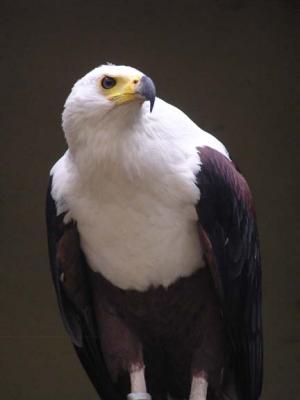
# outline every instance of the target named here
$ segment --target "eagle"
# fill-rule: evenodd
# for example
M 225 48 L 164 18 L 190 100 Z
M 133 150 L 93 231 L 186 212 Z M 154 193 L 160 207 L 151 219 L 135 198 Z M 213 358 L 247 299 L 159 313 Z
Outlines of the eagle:
M 133 67 L 105 64 L 92 70 L 75 83 L 66 101 L 62 117 L 62 126 L 68 147 L 67 151 L 52 167 L 49 180 L 46 209 L 50 265 L 59 308 L 64 325 L 81 363 L 102 400 L 164 400 L 168 399 L 211 400 L 258 400 L 261 392 L 263 352 L 261 302 L 261 259 L 254 204 L 248 184 L 220 141 L 200 128 L 182 111 L 157 97 L 154 82 L 146 75 Z

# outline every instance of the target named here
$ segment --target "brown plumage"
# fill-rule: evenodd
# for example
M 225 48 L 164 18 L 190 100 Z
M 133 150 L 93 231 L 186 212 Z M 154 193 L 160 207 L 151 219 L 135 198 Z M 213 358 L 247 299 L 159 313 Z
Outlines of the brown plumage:
M 117 381 L 129 368 L 133 364 L 137 366 L 146 365 L 146 380 L 153 399 L 165 397 L 168 391 L 176 398 L 187 397 L 190 389 L 191 371 L 194 376 L 205 371 L 215 392 L 219 391 L 222 380 L 222 371 L 225 362 L 226 346 L 225 334 L 218 300 L 208 268 L 201 269 L 188 278 L 182 278 L 167 288 L 151 288 L 145 292 L 119 289 L 99 274 L 92 272 L 84 262 L 93 296 L 94 314 L 96 321 L 96 331 L 106 364 L 113 381 Z M 63 273 L 62 285 L 68 297 L 78 309 L 84 309 L 88 300 L 82 287 L 82 256 L 79 250 L 78 234 L 75 223 L 68 225 L 58 243 L 58 257 Z M 119 387 L 124 396 L 130 391 L 128 378 L 119 380 Z M 143 358 L 143 349 L 146 350 Z

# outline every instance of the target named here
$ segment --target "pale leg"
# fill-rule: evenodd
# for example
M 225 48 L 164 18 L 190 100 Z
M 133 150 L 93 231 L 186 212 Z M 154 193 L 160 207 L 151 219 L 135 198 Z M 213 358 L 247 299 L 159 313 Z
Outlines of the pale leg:
M 190 395 L 189 400 L 206 400 L 208 383 L 207 384 L 207 380 L 204 377 L 200 376 L 194 376 L 192 379 L 191 391 Z
M 144 368 L 135 369 L 135 368 L 130 372 L 131 392 L 127 397 L 127 400 L 151 400 L 151 397 L 149 393 L 147 393 L 146 385 L 145 380 Z
M 133 369 L 130 373 L 131 391 L 134 392 L 146 392 L 146 385 L 145 381 L 144 368 L 140 368 L 138 369 Z

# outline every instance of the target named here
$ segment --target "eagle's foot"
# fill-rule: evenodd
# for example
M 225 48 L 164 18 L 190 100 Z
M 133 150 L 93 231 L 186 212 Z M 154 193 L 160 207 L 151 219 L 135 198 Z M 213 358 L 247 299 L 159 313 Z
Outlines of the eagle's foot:
M 151 395 L 149 393 L 143 392 L 132 392 L 127 395 L 127 400 L 151 400 Z

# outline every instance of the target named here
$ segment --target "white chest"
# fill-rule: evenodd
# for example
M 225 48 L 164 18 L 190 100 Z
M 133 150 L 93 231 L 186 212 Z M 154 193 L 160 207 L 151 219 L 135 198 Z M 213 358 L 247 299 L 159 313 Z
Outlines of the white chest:
M 140 109 L 115 108 L 114 119 L 111 114 L 99 124 L 78 127 L 69 134 L 70 150 L 57 163 L 52 170 L 54 184 L 52 193 L 57 205 L 58 213 L 69 211 L 72 218 L 77 221 L 82 248 L 92 269 L 98 271 L 114 284 L 125 289 L 145 290 L 151 286 L 168 286 L 180 277 L 187 276 L 204 265 L 197 227 L 197 217 L 195 207 L 201 194 L 193 181 L 202 164 L 196 148 L 209 145 L 226 155 L 226 149 L 219 141 L 196 126 L 190 119 L 177 109 L 157 98 L 153 113 L 149 114 L 149 104 L 144 104 Z
M 100 183 L 101 189 L 95 195 L 85 194 L 76 195 L 72 208 L 72 215 L 77 221 L 83 250 L 92 269 L 99 272 L 114 284 L 123 289 L 133 289 L 144 290 L 151 286 L 162 285 L 166 287 L 180 277 L 189 275 L 203 265 L 201 248 L 196 225 L 197 218 L 194 205 L 195 201 L 195 187 L 191 187 L 187 197 L 188 187 L 182 190 L 185 185 L 183 181 L 180 193 L 180 178 L 173 176 L 168 177 L 160 177 L 160 181 L 155 184 L 148 182 L 125 182 L 121 180 L 104 181 Z

